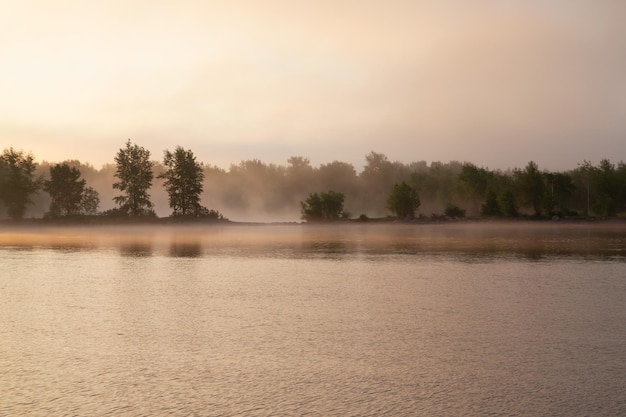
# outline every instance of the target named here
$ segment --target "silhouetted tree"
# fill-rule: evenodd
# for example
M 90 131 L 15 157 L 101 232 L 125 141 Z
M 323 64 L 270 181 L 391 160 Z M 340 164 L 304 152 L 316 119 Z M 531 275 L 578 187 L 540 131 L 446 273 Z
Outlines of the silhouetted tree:
M 81 201 L 81 210 L 82 214 L 92 215 L 97 213 L 100 202 L 99 193 L 93 188 L 87 185 L 83 191 Z
M 115 157 L 116 169 L 115 177 L 120 180 L 113 184 L 113 188 L 121 190 L 124 194 L 114 197 L 114 201 L 119 205 L 120 210 L 131 216 L 154 215 L 153 204 L 150 200 L 150 196 L 148 192 L 152 184 L 153 177 L 152 164 L 150 160 L 150 152 L 142 147 L 132 143 L 129 139 L 126 143 L 125 148 L 120 149 Z
M 524 170 L 515 170 L 514 174 L 519 192 L 523 203 L 532 206 L 535 215 L 539 217 L 542 213 L 542 204 L 544 189 L 544 183 L 543 174 L 540 172 L 536 163 L 531 160 L 527 165 Z
M 495 191 L 489 188 L 486 192 L 485 201 L 481 207 L 481 215 L 491 217 L 494 216 L 501 216 L 502 214 Z
M 594 213 L 598 215 L 613 216 L 616 214 L 618 205 L 616 200 L 620 199 L 617 192 L 619 188 L 615 169 L 615 165 L 611 163 L 608 159 L 602 159 L 598 167 L 592 170 L 596 193 L 595 200 L 591 208 Z
M 31 203 L 31 195 L 41 188 L 41 179 L 34 176 L 36 165 L 32 153 L 25 154 L 22 150 L 18 151 L 11 147 L 4 150 L 0 157 L 0 199 L 4 204 L 10 217 L 17 220 L 23 218 L 27 205 Z
M 449 204 L 448 204 L 444 212 L 445 216 L 452 218 L 464 218 L 466 214 L 466 211 L 455 205 Z
M 387 205 L 388 209 L 399 218 L 415 218 L 415 212 L 420 205 L 420 199 L 417 191 L 404 181 L 399 184 L 395 184 L 391 193 L 388 198 Z
M 45 180 L 43 184 L 43 188 L 51 197 L 49 212 L 51 216 L 64 216 L 80 214 L 83 210 L 82 204 L 86 181 L 80 178 L 81 174 L 77 167 L 71 167 L 66 163 L 53 165 L 49 168 L 50 176 L 50 180 Z
M 343 209 L 344 199 L 344 194 L 329 190 L 331 191 L 319 193 L 311 193 L 307 199 L 301 202 L 301 209 L 302 219 L 308 221 L 335 220 L 348 215 Z
M 506 217 L 515 217 L 519 215 L 518 210 L 513 192 L 510 188 L 506 188 L 501 196 L 500 201 L 500 207 L 502 215 Z
M 191 150 L 186 150 L 178 145 L 173 153 L 168 150 L 164 151 L 164 158 L 165 172 L 157 177 L 165 179 L 164 185 L 169 197 L 169 204 L 173 211 L 173 215 L 185 215 L 201 216 L 208 211 L 200 204 L 200 200 L 203 189 L 204 172 L 201 164 L 197 162 L 195 157 Z
M 568 202 L 572 195 L 575 188 L 572 178 L 569 174 L 563 173 L 555 173 L 547 172 L 544 174 L 545 184 L 544 190 L 543 207 L 547 215 L 562 214 L 568 214 Z

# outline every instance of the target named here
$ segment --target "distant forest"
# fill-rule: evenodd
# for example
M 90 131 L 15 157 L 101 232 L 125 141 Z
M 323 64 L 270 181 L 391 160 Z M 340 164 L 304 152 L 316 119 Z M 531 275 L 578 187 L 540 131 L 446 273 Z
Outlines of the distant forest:
M 257 159 L 245 160 L 224 169 L 195 160 L 193 153 L 178 147 L 167 161 L 168 150 L 162 160 L 128 141 L 127 147 L 128 156 L 132 150 L 143 151 L 143 158 L 149 158 L 148 169 L 152 171 L 147 193 L 153 215 L 163 217 L 181 213 L 171 198 L 176 195 L 173 159 L 179 150 L 197 170 L 200 202 L 195 202 L 197 207 L 209 207 L 211 213 L 223 213 L 223 217 L 239 221 L 295 221 L 303 218 L 303 202 L 314 194 L 332 191 L 343 196 L 344 218 L 371 219 L 391 216 L 390 195 L 396 186 L 403 183 L 416 192 L 419 198 L 415 216 L 438 219 L 447 217 L 532 217 L 543 218 L 585 216 L 613 217 L 626 215 L 626 164 L 603 159 L 596 166 L 585 160 L 569 171 L 553 172 L 543 169 L 531 161 L 524 167 L 505 170 L 493 170 L 466 162 L 435 162 L 417 161 L 406 164 L 389 160 L 383 153 L 371 152 L 366 155 L 364 168 L 359 173 L 351 163 L 335 161 L 315 166 L 304 156 L 293 156 L 283 165 L 263 162 Z M 52 212 L 58 212 L 63 196 L 55 196 L 53 175 L 74 176 L 72 181 L 83 184 L 86 214 L 93 215 L 112 214 L 131 203 L 124 195 L 120 179 L 120 157 L 124 155 L 122 147 L 114 162 L 97 169 L 88 163 L 72 160 L 59 164 L 44 161 L 37 163 L 33 155 L 9 147 L 0 155 L 0 218 L 41 218 Z M 9 209 L 20 196 L 13 189 L 22 185 L 27 192 L 23 214 L 17 217 Z

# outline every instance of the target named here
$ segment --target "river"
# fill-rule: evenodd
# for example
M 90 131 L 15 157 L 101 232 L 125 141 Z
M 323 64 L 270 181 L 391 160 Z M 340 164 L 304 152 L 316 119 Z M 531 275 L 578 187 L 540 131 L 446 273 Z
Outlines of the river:
M 622 224 L 519 223 L 510 225 L 489 223 L 424 225 L 265 225 L 101 227 L 36 227 L 0 229 L 0 415 L 13 416 L 461 416 L 607 416 L 626 415 L 626 227 Z

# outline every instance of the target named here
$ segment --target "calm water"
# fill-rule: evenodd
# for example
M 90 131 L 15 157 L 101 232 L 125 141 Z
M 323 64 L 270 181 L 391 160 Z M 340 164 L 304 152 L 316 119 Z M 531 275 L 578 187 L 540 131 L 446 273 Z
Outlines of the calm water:
M 181 229 L 168 228 L 0 229 L 0 415 L 15 416 L 192 416 L 434 416 L 438 415 L 601 416 L 626 415 L 626 230 L 625 226 L 545 225 L 541 227 L 477 225 L 357 226 L 222 226 Z

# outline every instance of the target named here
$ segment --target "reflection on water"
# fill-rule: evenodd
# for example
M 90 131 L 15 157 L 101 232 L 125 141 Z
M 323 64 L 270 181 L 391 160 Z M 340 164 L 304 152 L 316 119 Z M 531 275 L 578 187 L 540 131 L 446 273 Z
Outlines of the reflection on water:
M 547 257 L 570 256 L 588 258 L 604 258 L 623 259 L 626 255 L 626 223 L 592 225 L 588 224 L 542 223 L 519 222 L 510 224 L 485 223 L 434 225 L 395 224 L 387 225 L 355 225 L 345 224 L 316 226 L 308 225 L 260 225 L 250 226 L 240 225 L 185 227 L 160 226 L 69 228 L 49 228 L 0 231 L 0 246 L 42 247 L 63 248 L 77 250 L 117 247 L 122 255 L 134 256 L 168 255 L 174 257 L 195 257 L 210 255 L 308 257 L 312 254 L 333 256 L 345 254 L 402 254 L 406 255 L 464 253 L 482 258 L 512 256 L 537 260 Z
M 145 257 L 152 256 L 153 252 L 153 247 L 149 242 L 143 241 L 131 241 L 120 243 L 119 248 L 121 256 L 141 257 Z
M 207 416 L 253 416 L 286 415 L 343 416 L 522 415 L 527 416 L 626 415 L 626 345 L 626 291 L 625 232 L 623 226 L 547 225 L 531 229 L 528 225 L 455 224 L 451 225 L 228 226 L 191 228 L 55 228 L 0 231 L 0 415 Z
M 173 257 L 198 257 L 202 255 L 202 242 L 198 239 L 193 239 L 189 240 L 184 237 L 176 237 L 171 240 L 169 251 L 169 255 Z

